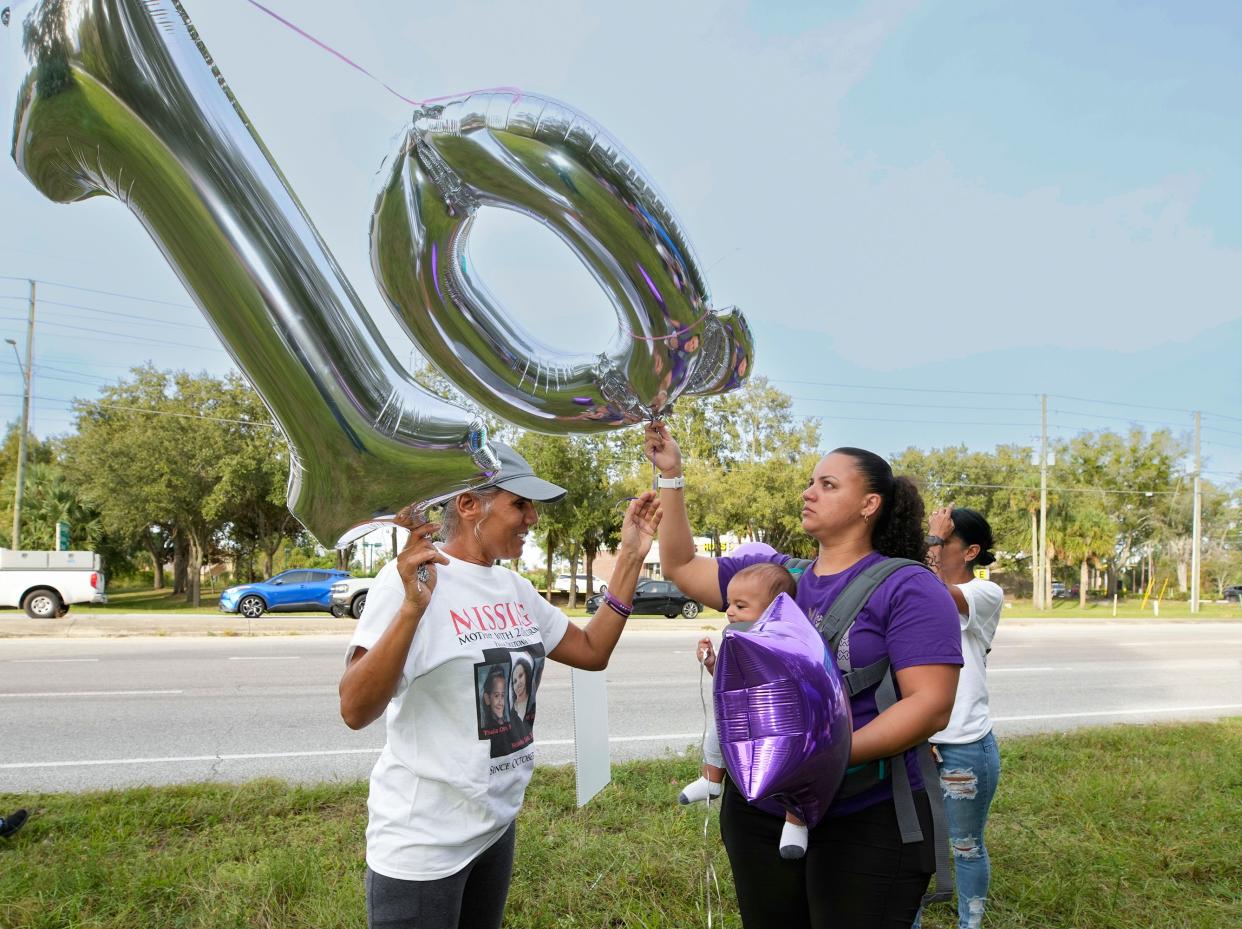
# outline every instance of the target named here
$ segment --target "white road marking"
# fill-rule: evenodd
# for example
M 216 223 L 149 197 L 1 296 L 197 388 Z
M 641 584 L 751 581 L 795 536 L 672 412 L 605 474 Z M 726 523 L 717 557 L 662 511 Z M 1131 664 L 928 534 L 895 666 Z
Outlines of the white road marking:
M 1072 718 L 1118 716 L 1123 715 L 1136 715 L 1173 712 L 1194 712 L 1242 709 L 1242 704 L 1226 704 L 1222 705 L 1212 705 L 1127 709 L 1049 714 L 992 717 L 994 722 L 1027 721 Z
M 173 695 L 182 694 L 183 690 L 130 690 L 128 691 L 97 691 L 63 692 L 6 693 L 0 693 L 0 698 L 42 698 L 65 697 L 104 696 L 153 695 Z
M 233 661 L 242 661 L 293 660 L 301 660 L 301 656 L 230 656 L 228 660 Z
M 47 659 L 13 659 L 11 663 L 65 663 L 88 662 L 98 662 L 99 658 L 67 658 L 53 659 L 49 658 Z
M 704 733 L 700 731 L 695 733 L 680 733 L 653 735 L 627 736 L 610 737 L 609 743 L 623 743 L 653 741 L 667 741 L 691 739 L 702 739 Z M 537 739 L 535 743 L 536 747 L 543 746 L 555 746 L 574 745 L 574 739 L 542 740 Z
M 377 754 L 383 749 L 377 748 L 359 749 L 325 750 L 301 752 L 287 752 L 158 757 L 148 758 L 106 759 L 47 762 L 12 763 L 0 764 L 0 770 L 86 766 L 128 765 L 228 761 L 241 760 L 308 757 L 366 754 Z
M 1236 639 L 1185 639 L 1158 638 L 1142 641 L 1127 641 L 1115 643 L 1120 646 L 1154 646 L 1165 647 L 1173 645 L 1197 646 L 1203 644 L 1220 644 L 1242 646 L 1242 638 Z
M 995 668 L 989 667 L 986 673 L 991 674 L 1006 672 L 1043 672 L 1066 671 L 1071 670 L 1068 668 L 1044 667 L 1031 667 Z
M 105 759 L 43 762 L 0 763 L 0 770 L 8 770 L 94 766 L 136 765 L 255 760 L 283 758 L 297 758 L 378 754 L 382 748 L 361 748 L 352 749 L 186 756 L 176 756 L 145 758 Z M 702 732 L 696 733 L 679 733 L 644 736 L 623 736 L 610 738 L 610 743 L 620 743 L 650 741 L 670 741 L 702 738 Z M 573 739 L 537 740 L 535 746 L 562 746 L 575 744 Z

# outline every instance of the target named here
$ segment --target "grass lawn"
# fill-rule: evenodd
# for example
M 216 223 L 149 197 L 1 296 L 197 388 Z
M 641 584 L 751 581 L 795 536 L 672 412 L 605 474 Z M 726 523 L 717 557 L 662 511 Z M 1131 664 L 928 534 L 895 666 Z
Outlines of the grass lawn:
M 10 929 L 225 927 L 330 929 L 363 925 L 365 783 L 295 787 L 271 780 L 237 786 L 197 785 L 77 795 L 0 796 L 0 808 L 29 807 L 34 815 L 23 831 L 0 844 L 0 926 Z M 1118 727 L 1002 741 L 1004 771 L 988 831 L 995 878 L 986 926 L 995 929 L 1105 929 L 1242 926 L 1242 718 L 1214 724 Z M 695 758 L 688 756 L 616 765 L 613 784 L 583 810 L 574 809 L 572 768 L 543 768 L 536 772 L 519 825 L 518 855 L 506 924 L 513 927 L 687 927 L 707 925 L 701 884 L 706 855 L 716 863 L 725 904 L 723 926 L 740 926 L 714 812 L 706 843 L 702 808 L 680 808 L 673 802 L 679 785 L 694 776 Z M 934 929 L 956 925 L 950 907 L 931 908 L 923 924 Z

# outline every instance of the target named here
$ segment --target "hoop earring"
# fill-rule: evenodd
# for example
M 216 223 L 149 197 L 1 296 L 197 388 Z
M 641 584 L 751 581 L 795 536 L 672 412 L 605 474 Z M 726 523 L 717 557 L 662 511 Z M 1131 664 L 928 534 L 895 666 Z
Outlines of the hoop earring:
M 863 513 L 862 518 L 865 524 L 869 524 L 869 514 Z

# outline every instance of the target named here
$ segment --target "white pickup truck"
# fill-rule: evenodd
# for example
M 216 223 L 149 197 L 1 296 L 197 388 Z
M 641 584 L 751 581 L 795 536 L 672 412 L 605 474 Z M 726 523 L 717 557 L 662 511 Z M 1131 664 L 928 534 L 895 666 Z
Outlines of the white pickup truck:
M 22 607 L 31 618 L 53 618 L 63 616 L 73 603 L 106 603 L 105 582 L 100 555 L 92 552 L 74 551 L 26 551 L 0 549 L 0 607 Z
M 333 616 L 340 618 L 348 614 L 354 618 L 360 618 L 364 609 L 369 588 L 375 582 L 373 577 L 355 578 L 342 578 L 331 587 L 330 596 L 330 611 Z

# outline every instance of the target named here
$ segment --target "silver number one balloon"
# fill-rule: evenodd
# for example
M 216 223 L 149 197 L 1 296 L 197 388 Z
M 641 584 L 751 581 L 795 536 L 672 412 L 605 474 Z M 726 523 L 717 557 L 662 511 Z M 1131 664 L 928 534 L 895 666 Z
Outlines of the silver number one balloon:
M 46 197 L 68 203 L 107 193 L 125 203 L 146 227 L 247 378 L 261 394 L 288 439 L 292 458 L 288 501 L 291 511 L 322 543 L 334 544 L 358 523 L 407 503 L 465 488 L 495 466 L 481 421 L 421 389 L 401 367 L 211 61 L 179 3 L 136 0 L 43 0 L 7 28 L 20 30 L 27 71 L 20 85 L 13 146 L 15 164 Z

